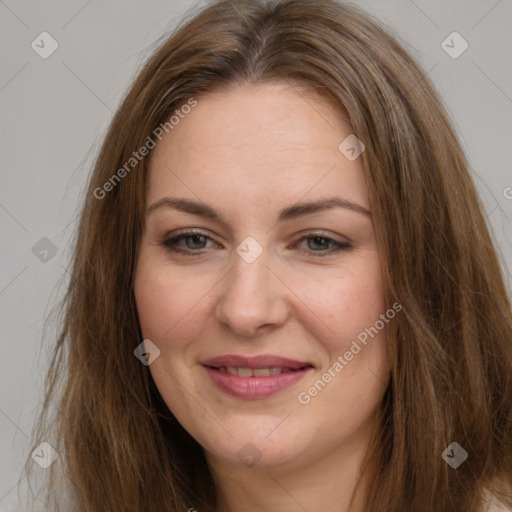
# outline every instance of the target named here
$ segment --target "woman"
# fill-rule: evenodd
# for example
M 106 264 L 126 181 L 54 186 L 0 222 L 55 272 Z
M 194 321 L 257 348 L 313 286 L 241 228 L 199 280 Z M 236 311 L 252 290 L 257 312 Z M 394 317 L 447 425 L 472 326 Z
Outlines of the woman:
M 510 301 L 464 155 L 435 92 L 409 54 L 375 22 L 357 8 L 327 0 L 290 0 L 217 2 L 203 9 L 163 43 L 141 71 L 112 121 L 92 175 L 77 235 L 64 324 L 55 352 L 34 447 L 47 440 L 60 456 L 47 470 L 55 510 L 200 511 L 230 512 L 234 510 L 414 511 L 418 512 L 508 510 L 512 503 L 512 326 Z M 54 432 L 45 411 L 56 403 Z

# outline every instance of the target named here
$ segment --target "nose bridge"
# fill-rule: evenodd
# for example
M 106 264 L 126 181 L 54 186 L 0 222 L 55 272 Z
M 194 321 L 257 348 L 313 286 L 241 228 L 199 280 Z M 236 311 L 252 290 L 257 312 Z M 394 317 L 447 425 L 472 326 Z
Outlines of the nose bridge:
M 241 336 L 253 336 L 261 327 L 273 325 L 277 326 L 281 325 L 286 321 L 288 309 L 283 291 L 283 287 L 268 268 L 269 260 L 269 252 L 260 245 L 256 246 L 255 241 L 246 239 L 237 247 L 236 252 L 233 256 L 233 265 L 225 282 L 224 287 L 218 301 L 216 314 L 217 320 Z

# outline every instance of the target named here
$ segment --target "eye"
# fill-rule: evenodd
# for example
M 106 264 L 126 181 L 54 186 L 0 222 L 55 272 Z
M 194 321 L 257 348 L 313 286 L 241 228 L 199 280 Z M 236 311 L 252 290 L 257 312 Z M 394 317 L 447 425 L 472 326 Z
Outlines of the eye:
M 341 242 L 325 236 L 320 233 L 314 233 L 303 237 L 293 246 L 296 247 L 306 242 L 306 249 L 302 248 L 303 252 L 316 253 L 313 257 L 321 257 L 341 251 L 351 250 L 353 246 L 349 242 L 345 241 Z
M 190 256 L 203 254 L 203 250 L 221 246 L 202 231 L 188 231 L 177 234 L 162 241 L 162 245 L 171 251 L 177 253 L 185 254 Z M 342 251 L 350 250 L 353 246 L 348 241 L 338 241 L 326 236 L 321 233 L 313 233 L 299 239 L 295 244 L 291 246 L 294 249 L 298 247 L 300 251 L 314 257 L 321 257 Z
M 189 254 L 196 252 L 198 253 L 202 250 L 211 247 L 206 245 L 208 241 L 212 242 L 214 245 L 218 245 L 208 236 L 202 232 L 198 231 L 187 231 L 189 232 L 184 232 L 163 240 L 162 244 L 170 250 L 174 252 Z M 184 244 L 179 245 L 182 241 Z

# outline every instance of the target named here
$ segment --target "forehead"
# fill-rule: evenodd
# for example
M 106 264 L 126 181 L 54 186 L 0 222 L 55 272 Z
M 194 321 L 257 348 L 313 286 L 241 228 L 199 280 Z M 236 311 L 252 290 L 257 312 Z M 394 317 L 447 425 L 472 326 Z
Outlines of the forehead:
M 316 199 L 335 194 L 354 200 L 369 208 L 366 185 L 361 160 L 349 161 L 338 149 L 339 144 L 353 132 L 349 121 L 341 112 L 314 91 L 284 83 L 244 85 L 234 89 L 208 93 L 197 98 L 197 105 L 181 118 L 169 133 L 165 133 L 151 155 L 147 200 L 148 205 L 165 195 L 176 195 L 204 200 L 228 203 L 238 198 L 271 206 L 284 201 L 296 201 L 307 194 L 307 199 Z

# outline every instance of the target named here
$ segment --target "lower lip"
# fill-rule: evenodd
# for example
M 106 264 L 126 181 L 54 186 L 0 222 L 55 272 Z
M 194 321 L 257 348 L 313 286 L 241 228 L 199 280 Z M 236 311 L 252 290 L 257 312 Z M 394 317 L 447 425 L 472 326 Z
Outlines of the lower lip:
M 250 399 L 255 398 L 264 398 L 276 394 L 281 391 L 292 386 L 300 380 L 314 368 L 310 367 L 306 368 L 300 370 L 262 377 L 244 377 L 234 376 L 209 367 L 205 367 L 214 383 L 224 392 L 232 396 Z

